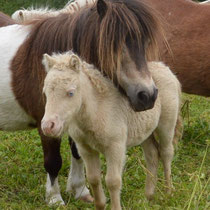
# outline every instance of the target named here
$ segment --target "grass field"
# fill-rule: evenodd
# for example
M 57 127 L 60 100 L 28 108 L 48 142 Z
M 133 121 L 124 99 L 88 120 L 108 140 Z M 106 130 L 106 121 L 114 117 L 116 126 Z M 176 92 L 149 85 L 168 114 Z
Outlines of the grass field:
M 122 200 L 122 204 L 125 210 L 148 209 L 210 209 L 210 155 L 209 151 L 210 137 L 210 99 L 195 96 L 183 95 L 183 101 L 187 103 L 183 106 L 182 112 L 185 118 L 184 123 L 185 128 L 183 138 L 179 143 L 172 166 L 173 182 L 175 190 L 170 198 L 164 192 L 163 171 L 161 166 L 159 170 L 159 178 L 155 200 L 150 203 L 147 202 L 144 195 L 145 173 L 145 164 L 142 152 L 141 147 L 136 147 L 128 151 L 126 164 L 123 177 Z M 44 201 L 46 175 L 43 166 L 43 155 L 40 140 L 36 130 L 31 131 L 15 132 L 0 132 L 0 209 L 61 209 L 69 209 L 73 210 L 80 209 L 93 209 L 93 205 L 84 203 L 73 198 L 65 193 L 65 188 L 69 167 L 70 156 L 68 143 L 66 138 L 63 139 L 62 146 L 63 166 L 60 172 L 60 182 L 62 195 L 67 205 L 63 207 L 47 207 Z M 103 164 L 103 169 L 105 172 L 105 164 Z M 110 201 L 108 198 L 108 210 Z

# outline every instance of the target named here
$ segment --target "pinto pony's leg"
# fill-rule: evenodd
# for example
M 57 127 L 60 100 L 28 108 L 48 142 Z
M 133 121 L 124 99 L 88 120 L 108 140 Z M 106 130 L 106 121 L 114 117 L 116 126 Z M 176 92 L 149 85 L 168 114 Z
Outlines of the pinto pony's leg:
M 157 173 L 159 157 L 158 152 L 158 144 L 155 139 L 153 135 L 146 140 L 142 143 L 142 145 L 146 162 L 147 170 L 146 182 L 145 189 L 145 194 L 148 200 L 149 200 L 153 199 L 155 191 L 155 189 L 157 178 Z
M 102 187 L 101 178 L 101 169 L 100 162 L 99 153 L 92 149 L 88 147 L 89 148 L 85 148 L 82 146 L 83 147 L 79 147 L 79 151 L 84 161 L 85 165 L 87 178 L 92 190 L 94 198 L 94 202 L 96 210 L 104 210 L 105 208 L 106 200 L 104 192 Z
M 114 146 L 109 148 L 106 152 L 105 155 L 107 163 L 107 173 L 105 178 L 106 184 L 110 194 L 111 200 L 111 210 L 121 210 L 120 197 L 120 192 L 122 184 L 122 172 L 124 164 L 125 158 L 126 146 L 122 144 L 118 145 L 114 145 Z
M 74 192 L 75 194 L 75 198 L 78 199 L 78 198 L 86 202 L 93 202 L 93 199 L 90 193 L 85 184 L 85 178 L 84 165 L 83 161 L 79 155 L 77 149 L 75 142 L 69 136 L 69 141 L 72 153 L 70 170 L 68 178 L 66 191 L 69 192 Z
M 58 203 L 64 205 L 64 202 L 61 196 L 58 181 L 58 175 L 60 168 L 61 170 L 62 163 L 62 159 L 60 153 L 60 144 L 61 140 L 60 139 L 56 139 L 44 136 L 40 130 L 39 128 L 39 132 L 41 137 L 42 145 L 44 153 L 44 166 L 48 174 L 47 176 L 46 191 L 46 202 L 50 205 L 52 205 Z

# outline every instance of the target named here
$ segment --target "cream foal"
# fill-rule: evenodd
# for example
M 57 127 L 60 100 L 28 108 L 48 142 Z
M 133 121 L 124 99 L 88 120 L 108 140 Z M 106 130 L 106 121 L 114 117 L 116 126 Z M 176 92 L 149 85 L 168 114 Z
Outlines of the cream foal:
M 141 144 L 143 148 L 148 171 L 146 181 L 146 195 L 148 199 L 152 199 L 155 189 L 159 154 L 163 163 L 166 182 L 168 193 L 171 189 L 171 164 L 174 152 L 173 144 L 173 139 L 178 135 L 180 100 L 180 84 L 176 78 L 169 69 L 164 64 L 156 62 L 149 62 L 149 68 L 155 82 L 159 90 L 159 94 L 154 107 L 150 110 L 138 113 L 132 110 L 126 98 L 120 94 L 113 84 L 91 65 L 84 62 L 76 55 L 71 52 L 60 54 L 50 56 L 45 53 L 43 61 L 47 72 L 43 90 L 47 100 L 45 110 L 45 114 L 42 121 L 42 128 L 45 135 L 57 137 L 68 131 L 68 134 L 74 139 L 77 144 L 79 152 L 85 163 L 86 169 L 87 177 L 92 189 L 96 209 L 104 209 L 106 200 L 102 187 L 99 153 L 104 154 L 107 162 L 106 184 L 110 194 L 111 200 L 111 210 L 117 210 L 121 209 L 120 200 L 120 191 L 122 183 L 122 172 L 125 160 L 125 156 L 127 148 Z M 155 139 L 157 136 L 159 144 Z

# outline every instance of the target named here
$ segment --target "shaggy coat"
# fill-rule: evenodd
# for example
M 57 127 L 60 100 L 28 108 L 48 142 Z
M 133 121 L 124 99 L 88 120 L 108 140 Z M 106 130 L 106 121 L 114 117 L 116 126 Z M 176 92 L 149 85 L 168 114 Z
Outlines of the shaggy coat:
M 131 109 L 129 104 L 125 97 L 120 94 L 110 81 L 103 77 L 101 73 L 92 66 L 84 62 L 77 56 L 71 52 L 60 55 L 56 55 L 50 56 L 45 54 L 43 62 L 48 73 L 46 77 L 43 90 L 46 96 L 45 114 L 42 121 L 42 129 L 45 135 L 59 137 L 65 132 L 72 136 L 78 145 L 79 152 L 85 163 L 88 181 L 89 181 L 93 191 L 96 209 L 103 209 L 105 206 L 105 197 L 101 186 L 100 173 L 99 153 L 105 154 L 107 165 L 106 183 L 110 193 L 112 209 L 115 210 L 121 209 L 120 200 L 121 178 L 122 171 L 125 159 L 126 148 L 142 144 L 149 172 L 147 176 L 146 185 L 146 195 L 148 199 L 153 198 L 157 172 L 158 158 L 158 151 L 163 162 L 167 189 L 170 193 L 171 187 L 171 164 L 174 149 L 172 144 L 173 140 L 179 133 L 175 126 L 179 123 L 178 117 L 180 106 L 180 95 L 181 93 L 180 84 L 176 78 L 164 64 L 155 62 L 148 63 L 153 78 L 159 90 L 158 98 L 153 109 L 140 113 L 136 113 Z M 153 135 L 159 138 L 159 146 Z

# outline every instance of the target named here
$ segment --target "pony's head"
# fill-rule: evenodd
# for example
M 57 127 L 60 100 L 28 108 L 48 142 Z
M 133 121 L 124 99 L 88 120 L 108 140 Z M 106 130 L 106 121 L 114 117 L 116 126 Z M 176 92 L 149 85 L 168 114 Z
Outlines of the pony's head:
M 141 111 L 149 109 L 153 107 L 157 96 L 157 90 L 147 66 L 146 58 L 152 56 L 152 53 L 156 55 L 157 49 L 157 44 L 156 37 L 160 35 L 161 31 L 160 26 L 156 18 L 153 14 L 152 9 L 147 6 L 140 0 L 98 0 L 95 5 L 83 9 L 77 17 L 75 17 L 75 29 L 73 35 L 73 50 L 89 63 L 92 63 L 99 69 L 111 78 L 115 83 L 128 97 L 134 110 Z
M 151 55 L 157 51 L 157 39 L 162 35 L 159 22 L 151 9 L 141 0 L 98 0 L 95 4 L 83 7 L 77 12 L 73 14 L 61 14 L 56 17 L 46 18 L 34 22 L 31 33 L 25 43 L 27 47 L 26 56 L 30 55 L 30 59 L 34 59 L 32 63 L 36 63 L 34 70 L 41 69 L 40 58 L 45 53 L 51 54 L 54 52 L 65 52 L 71 49 L 85 61 L 90 64 L 94 64 L 97 68 L 110 78 L 129 99 L 134 110 L 141 111 L 152 108 L 155 102 L 157 95 L 157 90 L 147 66 L 147 57 L 155 58 Z M 44 73 L 39 80 L 44 80 Z M 37 67 L 39 64 L 40 68 Z
M 82 98 L 80 88 L 80 70 L 82 63 L 81 59 L 76 55 L 69 51 L 68 53 L 60 55 L 59 54 L 50 56 L 48 54 L 44 54 L 43 62 L 47 75 L 44 82 L 44 86 L 43 91 L 46 97 L 46 101 L 45 112 L 44 116 L 42 120 L 42 129 L 44 134 L 48 136 L 59 137 L 66 131 L 68 123 L 73 119 L 75 115 L 80 109 L 82 102 Z

